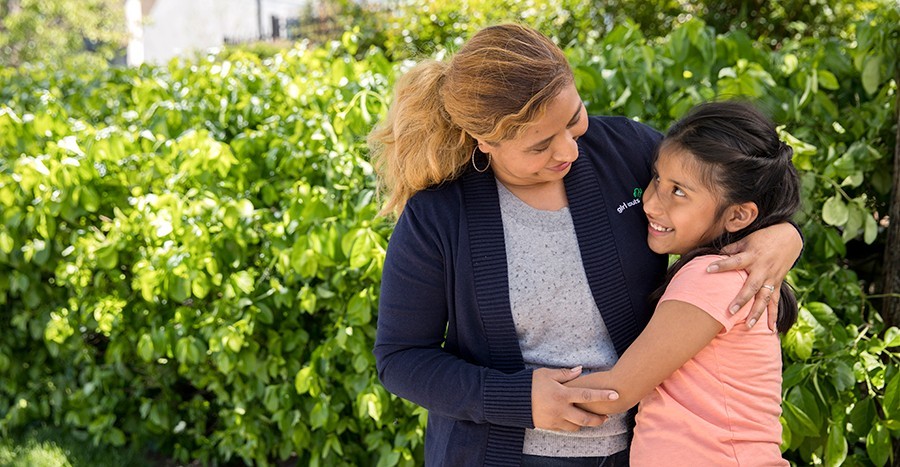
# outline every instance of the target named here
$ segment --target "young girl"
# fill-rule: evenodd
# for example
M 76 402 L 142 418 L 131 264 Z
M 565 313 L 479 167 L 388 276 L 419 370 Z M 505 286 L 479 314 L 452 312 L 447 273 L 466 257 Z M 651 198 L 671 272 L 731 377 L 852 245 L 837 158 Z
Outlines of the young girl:
M 668 131 L 654 159 L 654 177 L 641 199 L 648 222 L 648 243 L 654 252 L 683 255 L 669 270 L 664 285 L 652 297 L 657 303 L 651 322 L 610 371 L 589 374 L 568 384 L 577 387 L 607 387 L 618 390 L 620 400 L 581 404 L 595 413 L 622 413 L 640 401 L 631 453 L 633 466 L 784 466 L 780 451 L 781 354 L 778 336 L 763 326 L 747 329 L 748 306 L 733 314 L 727 311 L 728 302 L 748 277 L 742 270 L 715 274 L 707 273 L 709 264 L 721 258 L 720 248 L 764 227 L 789 220 L 799 206 L 799 178 L 791 162 L 792 149 L 779 140 L 772 123 L 751 105 L 735 102 L 718 102 L 698 106 Z M 778 300 L 778 331 L 784 332 L 796 321 L 797 303 L 788 285 L 764 284 Z

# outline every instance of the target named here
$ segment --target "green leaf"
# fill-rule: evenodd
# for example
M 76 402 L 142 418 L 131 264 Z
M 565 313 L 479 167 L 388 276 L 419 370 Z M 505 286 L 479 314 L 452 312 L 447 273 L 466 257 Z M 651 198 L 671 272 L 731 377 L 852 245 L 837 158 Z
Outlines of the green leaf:
M 305 278 L 311 278 L 315 276 L 318 268 L 318 264 L 316 252 L 311 249 L 295 249 L 292 253 L 291 257 L 292 267 L 296 273 Z
M 267 386 L 264 392 L 263 403 L 265 407 L 268 411 L 273 413 L 279 410 L 280 403 L 280 399 L 277 386 Z
M 792 433 L 798 433 L 807 436 L 819 436 L 819 427 L 815 425 L 808 415 L 793 404 L 785 400 L 782 403 L 784 410 L 783 415 L 787 421 Z
M 819 85 L 824 88 L 831 90 L 835 90 L 839 89 L 839 84 L 837 79 L 834 74 L 827 70 L 823 70 L 819 69 L 818 72 Z
M 799 410 L 806 414 L 811 421 L 812 425 L 816 427 L 816 432 L 820 433 L 824 425 L 825 418 L 823 417 L 820 405 L 814 393 L 815 389 L 818 385 L 818 375 L 813 375 L 813 385 L 799 386 L 790 389 L 785 399 L 791 403 Z
M 782 440 L 780 445 L 780 449 L 782 453 L 786 452 L 790 448 L 792 440 L 792 433 L 786 420 L 784 416 L 779 417 L 779 421 L 782 427 Z
M 188 278 L 177 276 L 170 276 L 170 283 L 169 296 L 175 301 L 180 303 L 186 301 L 191 295 L 191 284 Z
M 300 309 L 307 313 L 312 314 L 317 311 L 317 304 L 318 298 L 316 294 L 312 289 L 305 285 L 301 290 L 299 294 L 300 298 Z
M 118 252 L 114 244 L 110 244 L 104 246 L 96 251 L 97 264 L 100 267 L 107 270 L 114 269 L 118 263 Z
M 823 220 L 830 225 L 841 226 L 847 222 L 849 218 L 849 210 L 845 202 L 836 195 L 827 199 L 823 205 L 822 212 Z
M 876 423 L 866 437 L 866 449 L 870 459 L 876 466 L 881 467 L 885 465 L 891 456 L 891 440 L 889 430 L 879 422 Z
M 828 434 L 825 449 L 825 465 L 829 467 L 836 467 L 842 465 L 847 456 L 848 450 L 848 445 L 844 433 L 843 422 L 832 423 L 828 430 Z
M 785 346 L 794 352 L 799 360 L 806 360 L 811 357 L 815 338 L 814 331 L 806 327 L 796 325 L 788 330 L 784 337 Z
M 900 420 L 900 372 L 896 372 L 892 378 L 888 382 L 885 387 L 882 403 L 882 407 L 886 419 L 891 419 Z
M 295 388 L 298 394 L 304 394 L 308 392 L 310 388 L 312 380 L 312 371 L 311 367 L 307 366 L 299 370 L 295 378 Z
M 4 231 L 0 231 L 0 249 L 3 253 L 7 254 L 11 253 L 14 247 L 14 242 L 12 237 Z
M 366 291 L 361 291 L 353 295 L 348 304 L 347 310 L 348 322 L 352 325 L 364 325 L 370 322 L 371 318 L 371 303 L 367 296 Z
M 882 56 L 875 56 L 867 58 L 862 73 L 862 82 L 864 90 L 871 95 L 876 93 L 882 81 L 881 72 L 881 68 Z
M 137 348 L 137 352 L 139 357 L 146 362 L 150 362 L 154 356 L 154 350 L 153 343 L 151 335 L 147 334 L 144 334 L 140 337 Z
M 89 186 L 79 187 L 80 191 L 79 201 L 86 211 L 93 213 L 98 211 L 100 204 L 100 199 L 96 192 Z
M 624 105 L 628 100 L 631 96 L 632 92 L 630 86 L 626 86 L 624 90 L 610 107 L 610 109 L 615 109 Z
M 315 404 L 310 414 L 310 424 L 311 428 L 315 429 L 320 428 L 324 426 L 328 420 L 329 416 L 329 410 L 328 405 L 325 401 L 320 401 Z
M 210 289 L 209 281 L 206 276 L 201 274 L 200 276 L 191 281 L 191 290 L 193 295 L 198 298 L 201 299 L 205 298 L 209 293 Z
M 866 215 L 864 223 L 864 242 L 867 244 L 872 244 L 875 240 L 877 236 L 878 232 L 878 224 L 873 215 Z
M 395 450 L 390 450 L 389 446 L 384 446 L 384 453 L 380 453 L 378 462 L 375 467 L 392 467 L 397 465 L 400 460 L 401 454 Z
M 857 402 L 853 407 L 850 412 L 849 418 L 851 430 L 850 431 L 859 437 L 865 436 L 871 429 L 875 420 L 876 414 L 875 405 L 871 397 L 867 398 Z
M 114 427 L 109 430 L 107 435 L 107 439 L 111 445 L 118 447 L 124 446 L 126 441 L 125 434 L 119 429 Z
M 858 203 L 854 202 L 848 205 L 848 219 L 843 231 L 842 238 L 845 242 L 855 239 L 863 225 L 864 219 L 868 214 Z
M 832 380 L 836 390 L 842 392 L 853 387 L 856 381 L 852 368 L 848 364 L 840 360 L 834 361 L 834 368 L 832 374 Z
M 232 276 L 235 284 L 243 293 L 247 294 L 251 293 L 254 289 L 253 277 L 251 275 L 248 271 L 239 271 Z
M 837 326 L 839 322 L 832 308 L 824 302 L 809 302 L 803 306 L 815 319 L 818 323 L 830 326 Z
M 376 244 L 369 230 L 364 230 L 362 234 L 357 237 L 353 243 L 350 252 L 350 266 L 353 268 L 361 268 L 369 264 L 374 259 L 373 254 L 373 250 L 376 248 Z
M 189 338 L 184 337 L 179 339 L 176 343 L 175 354 L 176 358 L 181 361 L 186 363 L 190 362 L 190 351 L 191 343 Z
M 240 333 L 234 332 L 227 332 L 222 338 L 222 344 L 232 352 L 237 354 L 241 349 L 244 342 L 244 338 Z
M 233 204 L 227 205 L 222 212 L 222 221 L 225 226 L 230 230 L 234 230 L 240 221 L 241 217 L 241 212 L 239 208 Z
M 894 326 L 890 326 L 885 332 L 884 339 L 885 347 L 893 347 L 900 346 L 900 329 Z

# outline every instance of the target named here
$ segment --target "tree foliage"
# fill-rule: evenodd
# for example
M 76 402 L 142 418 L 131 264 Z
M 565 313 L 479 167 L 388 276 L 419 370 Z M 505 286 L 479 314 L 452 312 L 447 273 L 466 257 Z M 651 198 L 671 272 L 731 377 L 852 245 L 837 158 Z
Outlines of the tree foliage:
M 116 0 L 0 0 L 0 66 L 17 66 L 26 63 L 53 63 L 92 51 L 102 59 L 109 60 L 123 47 L 126 36 L 126 26 L 122 1 Z
M 0 434 L 41 420 L 65 427 L 99 444 L 150 446 L 183 461 L 269 463 L 288 458 L 310 465 L 411 465 L 421 463 L 425 411 L 388 394 L 378 383 L 371 353 L 381 265 L 391 225 L 375 216 L 378 207 L 364 140 L 373 123 L 383 116 L 393 82 L 412 50 L 440 52 L 473 32 L 475 11 L 448 8 L 412 18 L 406 29 L 382 28 L 380 38 L 352 26 L 340 40 L 311 48 L 303 45 L 265 59 L 240 51 L 159 67 L 82 69 L 65 64 L 0 69 L 0 291 Z M 709 99 L 743 96 L 760 103 L 778 122 L 803 178 L 805 253 L 790 277 L 801 303 L 800 321 L 784 338 L 784 456 L 800 464 L 886 465 L 891 459 L 891 441 L 900 437 L 900 331 L 883 324 L 872 284 L 878 279 L 896 123 L 897 10 L 884 9 L 835 36 L 758 40 L 739 30 L 719 31 L 699 19 L 687 19 L 660 37 L 647 36 L 635 21 L 606 23 L 602 16 L 577 19 L 554 3 L 526 3 L 521 16 L 563 43 L 589 112 L 627 115 L 663 129 L 693 105 Z M 499 5 L 502 0 L 478 0 L 478 6 Z

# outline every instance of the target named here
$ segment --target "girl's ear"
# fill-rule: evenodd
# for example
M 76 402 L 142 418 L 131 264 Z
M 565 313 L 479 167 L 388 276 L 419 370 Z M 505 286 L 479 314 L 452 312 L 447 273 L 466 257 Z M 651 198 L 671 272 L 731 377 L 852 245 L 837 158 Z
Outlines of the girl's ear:
M 733 205 L 727 208 L 724 214 L 726 232 L 737 232 L 751 224 L 757 218 L 759 213 L 757 205 L 753 202 L 747 202 Z

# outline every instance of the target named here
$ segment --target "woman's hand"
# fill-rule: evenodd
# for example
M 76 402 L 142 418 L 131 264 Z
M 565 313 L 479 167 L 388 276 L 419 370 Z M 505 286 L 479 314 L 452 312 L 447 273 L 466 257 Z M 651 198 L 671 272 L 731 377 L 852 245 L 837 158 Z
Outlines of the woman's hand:
M 758 231 L 737 242 L 726 246 L 722 251 L 730 257 L 711 263 L 707 272 L 715 272 L 739 269 L 745 269 L 750 274 L 744 285 L 729 307 L 731 314 L 735 313 L 753 298 L 753 302 L 747 323 L 748 328 L 752 327 L 768 308 L 768 326 L 774 333 L 781 287 L 784 279 L 802 250 L 803 245 L 801 236 L 794 226 L 788 223 L 782 223 Z
M 608 418 L 604 415 L 598 415 L 576 407 L 575 404 L 604 400 L 615 400 L 619 397 L 616 391 L 596 389 L 566 387 L 562 384 L 578 377 L 581 373 L 581 366 L 570 369 L 552 369 L 542 368 L 534 370 L 532 380 L 532 414 L 535 428 L 562 431 L 577 431 L 582 427 L 602 425 Z

